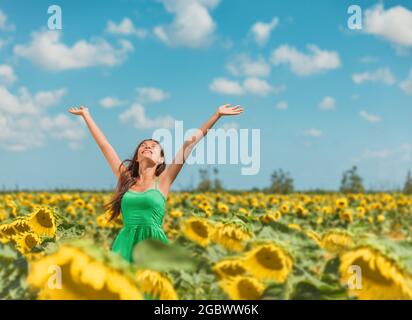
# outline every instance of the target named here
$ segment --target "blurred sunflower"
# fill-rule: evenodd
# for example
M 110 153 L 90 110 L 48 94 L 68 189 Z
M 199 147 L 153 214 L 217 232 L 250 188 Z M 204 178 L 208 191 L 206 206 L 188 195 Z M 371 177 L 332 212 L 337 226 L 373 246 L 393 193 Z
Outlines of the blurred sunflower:
M 39 207 L 26 219 L 31 229 L 39 235 L 54 236 L 57 229 L 56 224 L 56 220 L 54 214 L 52 210 L 46 207 Z
M 321 243 L 321 247 L 332 253 L 340 253 L 349 248 L 353 246 L 354 243 L 351 236 L 346 232 L 343 230 L 333 230 L 326 232 L 322 237 Z
M 365 300 L 392 300 L 397 299 L 408 300 L 412 299 L 412 277 L 398 265 L 395 261 L 390 259 L 377 249 L 367 246 L 362 246 L 344 253 L 340 258 L 341 263 L 339 268 L 342 283 L 349 285 L 349 294 Z M 349 271 L 352 266 L 358 266 L 361 271 L 360 277 L 361 281 L 358 287 L 352 283 L 348 283 L 353 279 L 353 273 Z
M 184 236 L 198 244 L 204 247 L 208 245 L 211 239 L 211 236 L 213 232 L 213 226 L 210 225 L 207 220 L 200 218 L 194 217 L 186 219 L 183 223 L 183 228 L 182 232 Z
M 29 253 L 32 249 L 33 248 L 41 242 L 41 240 L 38 235 L 32 232 L 24 232 L 13 237 L 13 239 L 17 245 L 17 249 L 23 254 Z
M 148 294 L 156 299 L 165 300 L 177 300 L 178 298 L 176 291 L 175 291 L 171 282 L 166 276 L 159 272 L 146 269 L 136 271 L 137 281 L 141 289 L 144 294 Z
M 29 266 L 29 273 L 26 281 L 31 287 L 39 290 L 37 299 L 58 300 L 80 300 L 84 299 L 93 300 L 142 299 L 143 295 L 138 288 L 138 285 L 131 275 L 124 270 L 116 269 L 96 259 L 88 254 L 84 249 L 66 244 L 64 244 L 53 254 L 30 261 Z M 49 273 L 55 270 L 55 277 Z
M 265 244 L 261 244 L 256 246 L 248 252 L 246 254 L 244 258 L 244 265 L 250 273 L 259 279 L 267 279 L 274 280 L 279 283 L 285 282 L 293 267 L 293 261 L 290 255 L 281 247 L 273 243 L 269 243 Z
M 225 223 L 223 224 L 219 224 L 215 227 L 215 231 L 213 234 L 213 241 L 219 244 L 227 249 L 232 251 L 239 252 L 243 250 L 246 244 L 246 241 L 250 240 L 253 236 L 253 234 L 244 228 L 242 229 L 240 225 L 238 226 L 233 223 Z
M 226 278 L 218 283 L 224 292 L 233 300 L 256 300 L 260 299 L 265 287 L 260 281 L 255 278 L 248 276 L 233 276 L 235 277 Z
M 213 265 L 212 270 L 215 272 L 219 279 L 240 275 L 242 275 L 246 273 L 246 269 L 243 264 L 243 261 L 240 259 L 228 259 L 220 261 Z

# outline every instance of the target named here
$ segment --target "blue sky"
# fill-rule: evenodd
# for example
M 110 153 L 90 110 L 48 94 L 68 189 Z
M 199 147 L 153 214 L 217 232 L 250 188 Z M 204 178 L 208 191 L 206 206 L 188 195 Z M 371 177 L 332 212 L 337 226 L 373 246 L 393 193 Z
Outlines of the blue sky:
M 157 127 L 170 127 L 174 120 L 184 121 L 184 129 L 199 127 L 222 103 L 241 104 L 245 111 L 241 116 L 222 118 L 215 128 L 260 129 L 260 172 L 250 176 L 241 175 L 240 165 L 218 165 L 225 188 L 263 187 L 269 185 L 271 172 L 279 167 L 291 172 L 297 189 L 321 188 L 338 189 L 343 170 L 357 165 L 367 187 L 384 189 L 402 186 L 408 169 L 412 169 L 412 132 L 410 128 L 412 116 L 412 3 L 408 1 L 357 1 L 362 10 L 362 30 L 350 30 L 347 24 L 350 1 L 196 0 L 174 1 L 125 0 L 87 1 L 0 0 L 0 185 L 6 188 L 48 189 L 57 187 L 74 188 L 114 188 L 116 179 L 83 122 L 66 111 L 71 106 L 87 105 L 99 126 L 122 159 L 130 157 L 139 141 L 150 136 Z M 199 165 L 186 165 L 173 186 L 174 190 L 197 185 Z M 62 10 L 62 30 L 48 30 L 48 6 L 58 4 Z

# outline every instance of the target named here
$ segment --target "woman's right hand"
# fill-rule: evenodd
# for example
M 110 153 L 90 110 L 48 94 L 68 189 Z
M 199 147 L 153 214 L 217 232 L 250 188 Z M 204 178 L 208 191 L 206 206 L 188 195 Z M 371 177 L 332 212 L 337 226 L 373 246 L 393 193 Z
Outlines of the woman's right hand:
M 75 115 L 79 115 L 84 117 L 87 114 L 89 114 L 88 108 L 83 106 L 80 106 L 80 108 L 72 107 L 68 109 L 69 112 Z

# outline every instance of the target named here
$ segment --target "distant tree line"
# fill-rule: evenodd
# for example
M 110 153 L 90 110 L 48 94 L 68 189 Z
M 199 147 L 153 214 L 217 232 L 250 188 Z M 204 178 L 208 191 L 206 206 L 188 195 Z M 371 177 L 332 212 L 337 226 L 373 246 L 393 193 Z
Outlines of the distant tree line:
M 261 191 L 269 193 L 282 194 L 288 194 L 294 192 L 294 181 L 290 173 L 281 169 L 275 169 L 270 178 L 270 184 L 268 187 L 261 189 L 254 187 L 251 191 Z M 366 190 L 363 184 L 363 179 L 358 172 L 357 166 L 351 166 L 353 167 L 343 172 L 340 184 L 339 191 L 343 193 L 364 193 Z M 219 172 L 217 168 L 213 168 L 213 172 L 214 178 L 210 177 L 210 173 L 209 169 L 199 169 L 200 180 L 196 190 L 200 192 L 209 191 L 214 191 L 216 192 L 224 190 L 222 183 L 218 176 Z M 412 194 L 412 175 L 410 171 L 409 170 L 402 190 L 404 194 Z M 317 192 L 324 192 L 324 190 L 313 190 Z

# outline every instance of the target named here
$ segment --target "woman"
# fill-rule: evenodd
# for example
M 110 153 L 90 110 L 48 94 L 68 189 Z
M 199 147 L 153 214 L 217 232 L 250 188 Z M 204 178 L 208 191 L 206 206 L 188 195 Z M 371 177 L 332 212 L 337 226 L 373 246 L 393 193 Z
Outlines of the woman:
M 83 106 L 79 108 L 73 107 L 68 110 L 72 114 L 82 116 L 96 142 L 109 164 L 112 170 L 118 179 L 113 200 L 104 206 L 111 209 L 112 215 L 110 220 L 115 219 L 121 212 L 123 222 L 123 226 L 113 244 L 112 251 L 119 254 L 128 261 L 132 262 L 133 246 L 145 239 L 157 239 L 165 243 L 170 243 L 162 228 L 162 224 L 167 197 L 171 186 L 179 173 L 186 159 L 195 145 L 202 139 L 221 116 L 237 115 L 244 111 L 239 105 L 232 107 L 227 103 L 219 108 L 190 140 L 185 141 L 172 163 L 167 166 L 165 164 L 164 152 L 159 142 L 153 139 L 146 139 L 139 143 L 132 158 L 122 161 L 93 120 L 87 108 Z

